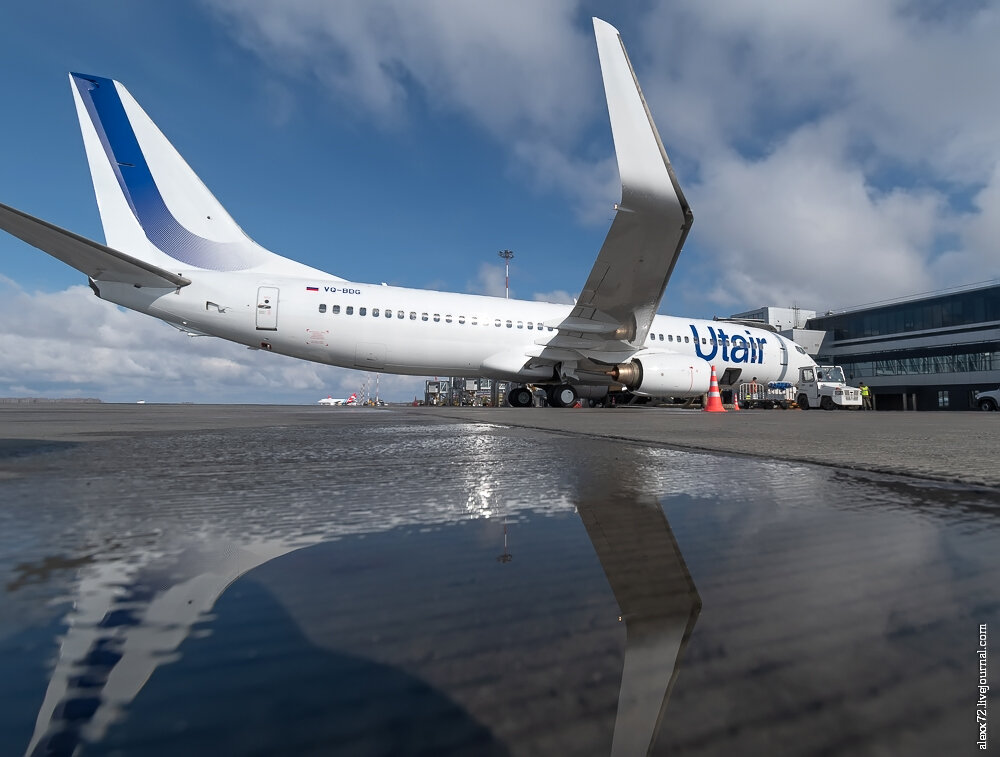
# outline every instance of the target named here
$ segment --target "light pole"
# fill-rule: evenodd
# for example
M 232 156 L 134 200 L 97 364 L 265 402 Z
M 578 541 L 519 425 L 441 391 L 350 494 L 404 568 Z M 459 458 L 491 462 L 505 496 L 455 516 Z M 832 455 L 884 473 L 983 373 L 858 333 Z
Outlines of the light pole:
M 505 286 L 506 298 L 509 299 L 509 262 L 514 256 L 513 250 L 505 249 L 498 252 L 500 257 L 505 259 Z

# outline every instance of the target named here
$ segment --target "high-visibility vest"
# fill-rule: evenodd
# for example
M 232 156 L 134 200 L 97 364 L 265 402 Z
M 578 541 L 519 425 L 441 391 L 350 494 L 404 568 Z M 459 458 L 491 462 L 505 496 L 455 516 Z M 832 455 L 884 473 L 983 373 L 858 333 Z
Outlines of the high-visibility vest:
M 860 390 L 861 392 L 862 397 L 868 397 L 869 395 L 869 388 L 866 384 L 866 386 L 862 386 Z

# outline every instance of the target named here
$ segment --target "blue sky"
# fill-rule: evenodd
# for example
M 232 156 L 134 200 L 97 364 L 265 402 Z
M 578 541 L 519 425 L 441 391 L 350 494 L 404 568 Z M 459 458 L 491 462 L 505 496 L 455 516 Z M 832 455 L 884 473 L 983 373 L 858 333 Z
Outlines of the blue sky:
M 603 240 L 619 190 L 590 19 L 598 14 L 619 28 L 696 219 L 660 312 L 709 318 L 763 305 L 839 308 L 1000 276 L 1000 105 L 994 79 L 999 66 L 1000 12 L 990 3 L 920 1 L 775 4 L 759 0 L 596 3 L 559 0 L 499 4 L 442 0 L 417 4 L 386 0 L 350 4 L 305 0 L 182 0 L 169 3 L 96 2 L 12 5 L 0 27 L 0 57 L 8 73 L 0 132 L 0 200 L 94 239 L 103 239 L 66 75 L 71 70 L 120 79 L 248 234 L 275 251 L 347 278 L 476 293 L 503 293 L 502 248 L 513 249 L 512 296 L 555 299 L 576 295 Z M 364 374 L 254 353 L 214 340 L 187 338 L 166 325 L 96 300 L 74 270 L 6 235 L 0 237 L 0 309 L 6 325 L 0 335 L 0 396 L 97 396 L 108 400 L 307 402 L 356 390 Z M 383 393 L 392 399 L 412 398 L 423 383 L 415 378 L 382 377 Z

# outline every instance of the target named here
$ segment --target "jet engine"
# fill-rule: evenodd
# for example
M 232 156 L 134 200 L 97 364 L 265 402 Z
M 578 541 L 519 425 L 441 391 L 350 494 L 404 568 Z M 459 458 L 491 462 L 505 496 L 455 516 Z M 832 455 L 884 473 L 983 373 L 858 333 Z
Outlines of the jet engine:
M 695 396 L 707 393 L 709 389 L 711 372 L 709 365 L 701 359 L 672 353 L 652 353 L 615 366 L 610 372 L 613 379 L 625 385 L 627 389 L 636 393 L 657 396 Z

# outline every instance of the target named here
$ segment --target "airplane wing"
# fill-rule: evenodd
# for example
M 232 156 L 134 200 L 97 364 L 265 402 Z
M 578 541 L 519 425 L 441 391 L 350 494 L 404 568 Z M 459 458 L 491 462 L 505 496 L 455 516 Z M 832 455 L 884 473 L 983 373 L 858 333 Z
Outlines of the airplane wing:
M 129 283 L 139 287 L 152 287 L 167 288 L 182 287 L 192 283 L 189 279 L 123 253 L 0 203 L 0 228 L 77 269 L 96 281 Z
M 611 227 L 570 317 L 548 325 L 559 329 L 559 334 L 548 342 L 549 347 L 573 351 L 600 362 L 615 362 L 627 358 L 643 345 L 670 276 L 693 221 L 693 215 L 680 189 L 617 29 L 595 17 L 594 25 L 622 187 L 622 198 Z

